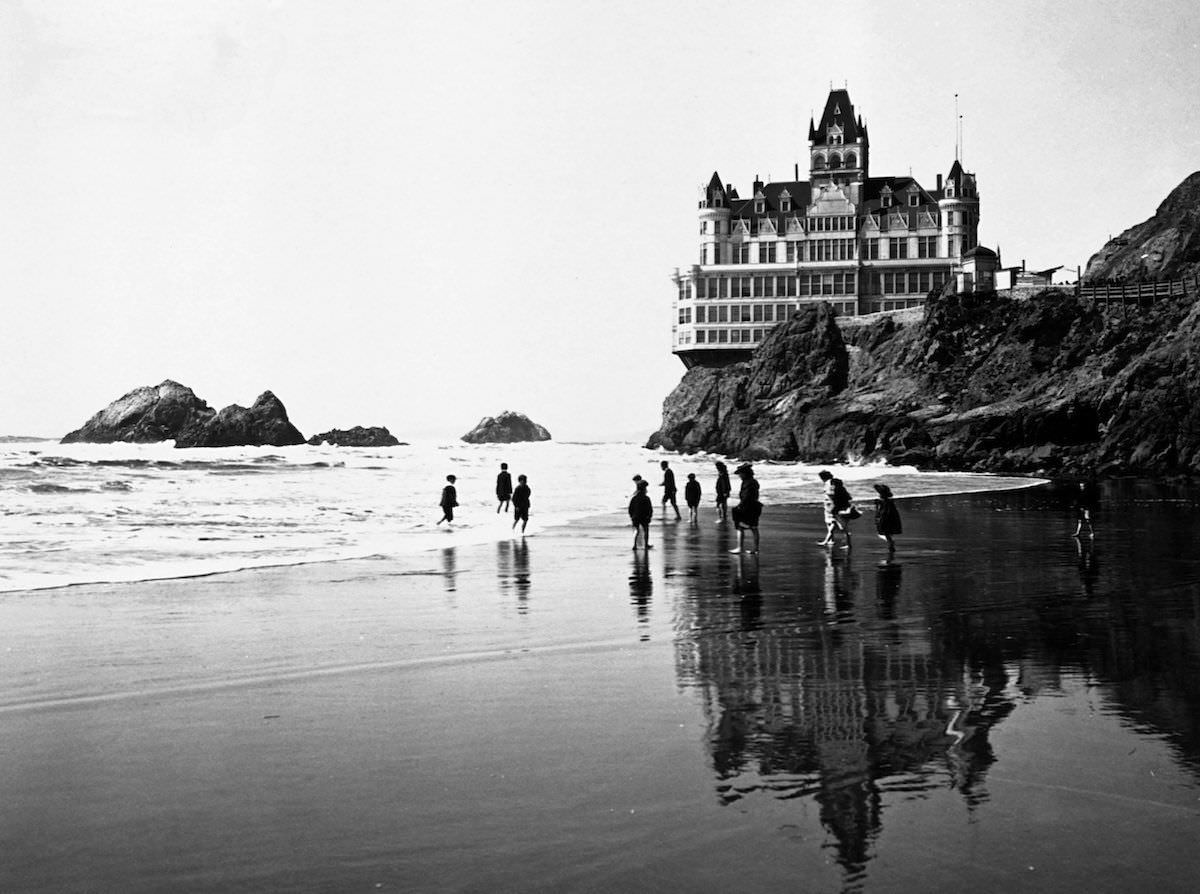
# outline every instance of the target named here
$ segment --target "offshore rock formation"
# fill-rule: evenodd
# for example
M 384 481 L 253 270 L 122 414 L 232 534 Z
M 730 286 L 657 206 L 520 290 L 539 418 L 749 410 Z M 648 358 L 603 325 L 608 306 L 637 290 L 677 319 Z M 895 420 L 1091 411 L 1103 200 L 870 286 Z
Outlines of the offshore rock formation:
M 333 446 L 356 447 L 380 447 L 401 446 L 402 442 L 392 435 L 386 427 L 368 427 L 356 426 L 348 430 L 341 430 L 335 429 L 310 437 L 306 443 L 315 446 L 326 444 Z
M 1163 300 L 1139 311 L 1104 308 L 1056 291 L 1023 302 L 990 295 L 931 298 L 920 323 L 901 324 L 889 318 L 840 330 L 828 305 L 804 308 L 790 321 L 775 327 L 750 361 L 720 369 L 692 368 L 664 405 L 663 426 L 646 445 L 688 452 L 702 450 L 741 457 L 830 462 L 849 459 L 880 460 L 926 468 L 1021 473 L 1200 473 L 1200 306 L 1190 298 Z
M 485 417 L 469 432 L 460 438 L 467 443 L 507 443 L 551 440 L 551 435 L 545 428 L 533 422 L 522 414 L 506 410 L 497 417 Z
M 281 446 L 304 443 L 304 438 L 288 420 L 284 406 L 270 391 L 264 392 L 249 409 L 233 405 L 217 412 L 185 386 L 168 379 L 157 386 L 144 386 L 129 392 L 89 419 L 81 428 L 66 435 L 61 442 L 111 443 L 116 441 L 146 443 L 174 439 L 176 447 L 203 447 L 261 445 Z
M 270 391 L 264 391 L 249 409 L 234 404 L 226 407 L 209 419 L 187 426 L 176 438 L 176 447 L 220 447 L 254 445 L 286 446 L 306 443 L 304 437 L 289 421 L 283 403 Z
M 1085 282 L 1123 282 L 1134 283 L 1183 277 L 1200 271 L 1200 172 L 1196 172 L 1184 180 L 1161 204 L 1153 217 L 1125 231 L 1111 240 L 1089 260 L 1083 276 Z
M 156 386 L 143 386 L 130 391 L 94 415 L 82 427 L 62 437 L 62 443 L 106 443 L 119 442 L 150 443 L 173 439 L 186 427 L 205 421 L 216 413 L 189 388 L 171 380 L 167 380 Z
M 772 330 L 749 361 L 718 369 L 693 367 L 664 403 L 663 424 L 646 446 L 691 452 L 701 450 L 742 457 L 825 462 L 864 459 L 938 469 L 1019 473 L 1200 474 L 1200 306 L 1194 285 L 1187 295 L 1137 306 L 1081 300 L 1069 292 L 1050 290 L 1023 301 L 992 294 L 931 296 L 921 319 L 836 322 L 829 305 L 808 306 Z M 1089 262 L 1087 279 L 1135 282 L 1147 278 L 1185 277 L 1200 271 L 1200 173 L 1188 177 L 1161 205 L 1156 216 L 1114 240 Z

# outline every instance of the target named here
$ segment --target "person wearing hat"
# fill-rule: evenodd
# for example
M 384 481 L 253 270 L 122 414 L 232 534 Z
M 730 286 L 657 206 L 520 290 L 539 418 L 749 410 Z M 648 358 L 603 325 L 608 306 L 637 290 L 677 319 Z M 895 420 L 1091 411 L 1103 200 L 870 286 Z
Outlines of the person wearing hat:
M 455 486 L 456 476 L 452 474 L 445 476 L 448 483 L 443 489 L 440 504 L 443 511 L 443 517 L 436 523 L 440 525 L 444 521 L 452 524 L 454 516 L 453 509 L 458 505 Z
M 633 549 L 639 549 L 639 535 L 644 549 L 650 549 L 649 536 L 649 525 L 653 515 L 653 504 L 647 492 L 649 483 L 645 480 L 639 478 L 635 480 L 637 489 L 628 506 L 628 513 L 635 530 Z
M 878 536 L 887 542 L 889 553 L 894 552 L 895 548 L 893 536 L 902 533 L 902 526 L 899 512 L 895 504 L 892 492 L 887 484 L 875 484 L 874 488 L 879 495 L 875 503 L 876 514 L 875 523 Z
M 739 493 L 739 502 L 732 510 L 732 518 L 738 533 L 738 547 L 730 552 L 737 554 L 745 552 L 745 531 L 750 530 L 753 534 L 753 548 L 749 552 L 757 555 L 760 543 L 758 526 L 762 510 L 762 505 L 759 499 L 759 484 L 756 479 L 751 465 L 747 463 L 738 467 L 735 471 L 741 482 Z

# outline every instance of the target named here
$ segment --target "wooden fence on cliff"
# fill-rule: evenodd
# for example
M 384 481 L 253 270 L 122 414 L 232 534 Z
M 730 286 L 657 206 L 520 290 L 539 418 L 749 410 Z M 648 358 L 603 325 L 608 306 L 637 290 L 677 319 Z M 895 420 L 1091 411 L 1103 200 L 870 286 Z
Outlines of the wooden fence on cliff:
M 1190 276 L 1176 279 L 1134 284 L 1107 283 L 1090 285 L 1076 284 L 1076 293 L 1078 297 L 1101 303 L 1107 308 L 1114 304 L 1124 308 L 1131 304 L 1139 307 L 1164 298 L 1173 298 L 1200 295 L 1200 271 Z

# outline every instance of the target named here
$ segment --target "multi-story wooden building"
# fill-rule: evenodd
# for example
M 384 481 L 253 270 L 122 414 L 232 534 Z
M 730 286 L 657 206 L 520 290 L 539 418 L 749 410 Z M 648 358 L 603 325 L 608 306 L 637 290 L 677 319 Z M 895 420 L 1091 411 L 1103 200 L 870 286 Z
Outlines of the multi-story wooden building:
M 800 303 L 829 301 L 840 314 L 857 315 L 918 306 L 932 290 L 940 290 L 956 271 L 964 254 L 977 246 L 979 203 L 975 177 L 955 159 L 946 176 L 938 175 L 935 189 L 927 189 L 911 176 L 869 176 L 869 135 L 845 89 L 831 90 L 818 125 L 809 122 L 809 179 L 787 182 L 754 182 L 749 197 L 744 199 L 714 172 L 699 201 L 699 263 L 675 271 L 677 291 L 673 350 L 686 365 L 718 365 L 747 358 L 775 323 L 787 319 Z

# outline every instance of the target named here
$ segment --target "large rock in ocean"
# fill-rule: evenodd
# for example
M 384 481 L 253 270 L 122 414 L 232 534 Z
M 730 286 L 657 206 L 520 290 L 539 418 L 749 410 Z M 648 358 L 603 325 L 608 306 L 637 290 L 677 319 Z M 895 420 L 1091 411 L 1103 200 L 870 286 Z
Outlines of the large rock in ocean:
M 507 443 L 551 440 L 551 435 L 545 428 L 533 422 L 522 414 L 506 410 L 497 417 L 485 417 L 469 432 L 460 438 L 467 443 Z
M 403 444 L 385 427 L 368 427 L 356 426 L 348 430 L 332 430 L 309 437 L 307 444 L 315 446 L 326 444 L 333 446 L 356 447 L 382 447 L 399 446 Z
M 62 439 L 62 443 L 106 443 L 119 442 L 150 443 L 174 439 L 179 432 L 190 426 L 201 424 L 214 416 L 215 412 L 189 388 L 171 380 L 167 380 L 156 386 L 143 386 L 130 391 L 94 415 L 80 428 L 69 433 Z
M 282 446 L 305 444 L 305 438 L 289 421 L 284 404 L 270 391 L 264 391 L 249 409 L 234 404 L 226 407 L 210 418 L 188 426 L 176 438 L 176 447 Z

